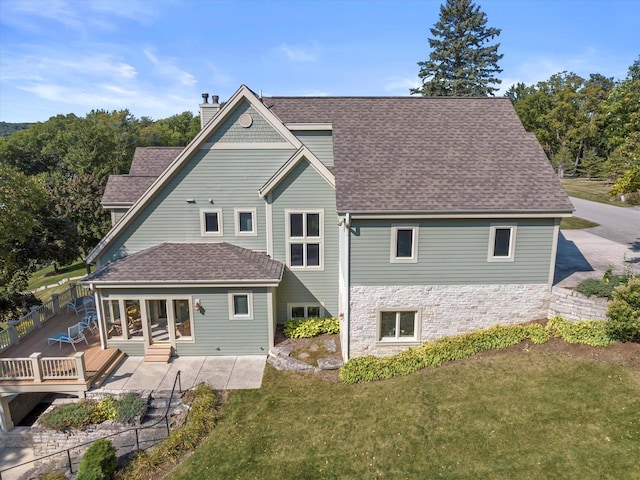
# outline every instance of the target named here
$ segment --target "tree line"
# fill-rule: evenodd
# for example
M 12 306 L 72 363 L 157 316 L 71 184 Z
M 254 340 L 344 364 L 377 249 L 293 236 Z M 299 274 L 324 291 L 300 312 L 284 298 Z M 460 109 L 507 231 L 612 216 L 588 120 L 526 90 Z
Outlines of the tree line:
M 156 121 L 146 117 L 137 120 L 128 110 L 115 111 L 93 110 L 83 118 L 72 114 L 56 116 L 0 139 L 0 321 L 10 318 L 35 300 L 26 290 L 29 277 L 38 268 L 46 264 L 66 265 L 89 253 L 110 228 L 110 216 L 99 204 L 109 175 L 128 173 L 135 149 L 139 146 L 185 146 L 200 130 L 199 117 L 187 112 Z

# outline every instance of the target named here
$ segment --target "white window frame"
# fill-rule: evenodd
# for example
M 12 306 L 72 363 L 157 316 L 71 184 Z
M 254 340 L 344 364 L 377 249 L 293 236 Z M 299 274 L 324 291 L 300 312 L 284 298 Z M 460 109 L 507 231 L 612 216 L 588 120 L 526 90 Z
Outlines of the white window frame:
M 419 344 L 421 341 L 421 331 L 422 315 L 421 308 L 379 308 L 376 312 L 376 338 L 378 344 L 411 345 Z M 382 312 L 392 312 L 396 313 L 396 326 L 399 325 L 400 312 L 414 312 L 414 336 L 410 338 L 408 337 L 398 337 L 398 328 L 396 328 L 396 338 L 382 338 L 381 333 Z
M 391 225 L 390 263 L 417 263 L 418 259 L 419 225 Z M 399 230 L 412 230 L 412 253 L 411 257 L 396 257 L 398 236 L 397 235 Z
M 222 209 L 200 209 L 200 217 L 201 235 L 205 237 L 212 236 L 218 237 L 223 236 L 223 222 Z M 218 232 L 207 232 L 206 229 L 205 213 L 216 213 L 218 218 Z
M 234 208 L 234 212 L 235 236 L 257 236 L 257 208 Z M 248 231 L 244 232 L 240 230 L 240 213 L 250 213 L 252 217 L 252 231 Z
M 310 303 L 287 303 L 288 320 L 294 319 L 292 312 L 293 308 L 299 308 L 304 307 L 305 315 L 303 318 L 310 318 L 308 315 L 308 307 L 319 307 L 319 316 L 323 318 L 326 314 L 325 310 L 322 304 L 318 303 L 308 302 Z M 299 316 L 295 318 L 300 318 Z
M 516 239 L 517 231 L 517 225 L 512 223 L 510 224 L 496 224 L 490 224 L 489 241 L 487 259 L 488 262 L 514 262 L 515 258 Z M 495 256 L 495 248 L 496 230 L 499 229 L 506 229 L 510 230 L 509 247 L 509 254 L 506 256 Z
M 254 320 L 253 299 L 253 291 L 229 291 L 228 294 L 229 316 L 229 320 Z M 235 307 L 234 298 L 237 296 L 247 296 L 248 310 L 248 315 L 236 315 L 235 311 Z
M 309 209 L 293 210 L 285 209 L 285 215 L 286 237 L 286 264 L 292 270 L 313 270 L 320 271 L 324 270 L 324 209 Z M 303 237 L 291 237 L 290 226 L 290 214 L 303 214 Z M 319 214 L 319 237 L 307 237 L 306 232 L 307 224 L 306 219 L 307 214 Z M 319 255 L 320 257 L 318 266 L 306 266 L 307 257 L 306 252 L 306 244 L 319 244 Z M 303 257 L 304 265 L 291 266 L 291 244 L 303 244 Z

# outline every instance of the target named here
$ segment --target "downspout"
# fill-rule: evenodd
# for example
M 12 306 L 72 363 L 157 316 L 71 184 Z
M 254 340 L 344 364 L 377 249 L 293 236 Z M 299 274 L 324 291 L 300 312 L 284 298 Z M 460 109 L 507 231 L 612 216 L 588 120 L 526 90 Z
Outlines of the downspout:
M 351 222 L 351 214 L 347 212 L 345 219 L 345 257 L 345 288 L 346 292 L 345 311 L 344 313 L 345 317 L 345 323 L 347 331 L 346 340 L 346 347 L 345 352 L 346 354 L 344 360 L 348 361 L 350 357 L 350 302 L 350 236 L 351 232 L 350 228 Z

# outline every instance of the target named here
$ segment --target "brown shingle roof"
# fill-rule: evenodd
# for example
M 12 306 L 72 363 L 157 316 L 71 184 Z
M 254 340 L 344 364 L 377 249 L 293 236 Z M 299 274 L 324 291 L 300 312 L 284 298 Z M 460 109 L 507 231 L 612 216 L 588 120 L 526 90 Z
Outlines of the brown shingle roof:
M 132 204 L 140 197 L 160 174 L 171 164 L 184 149 L 183 147 L 136 147 L 130 170 L 128 175 L 110 175 L 102 199 L 102 204 L 106 205 L 119 203 Z
M 177 157 L 184 149 L 184 147 L 137 147 L 132 162 L 129 175 L 150 176 L 158 177 Z
M 112 262 L 97 270 L 85 278 L 82 282 L 159 283 L 167 284 L 188 282 L 201 283 L 227 283 L 231 282 L 246 283 L 277 283 L 282 279 L 283 263 L 270 259 L 267 255 L 223 242 L 224 243 L 163 243 Z
M 337 208 L 339 212 L 398 212 L 407 211 L 436 212 L 447 211 L 476 212 L 515 210 L 571 211 L 573 208 L 535 137 L 525 131 L 510 101 L 506 98 L 336 97 L 273 97 L 262 100 L 284 123 L 332 123 L 333 133 Z
M 149 187 L 153 183 L 157 177 L 153 176 L 114 175 L 109 176 L 101 202 L 105 205 L 118 203 L 133 204 Z

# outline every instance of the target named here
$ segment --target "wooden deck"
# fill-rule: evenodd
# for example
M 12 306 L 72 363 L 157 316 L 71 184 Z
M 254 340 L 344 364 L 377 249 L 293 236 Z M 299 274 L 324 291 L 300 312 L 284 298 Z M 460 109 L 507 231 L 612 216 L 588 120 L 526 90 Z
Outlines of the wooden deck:
M 0 358 L 28 358 L 32 353 L 39 352 L 44 357 L 74 357 L 77 352 L 84 352 L 87 382 L 82 382 L 75 380 L 45 380 L 38 382 L 27 380 L 0 380 L 0 389 L 4 391 L 11 387 L 15 387 L 21 391 L 65 391 L 65 386 L 75 391 L 85 391 L 94 386 L 100 385 L 117 365 L 124 356 L 117 348 L 102 349 L 98 332 L 91 333 L 88 329 L 84 331 L 89 345 L 82 342 L 75 344 L 76 350 L 69 344 L 56 342 L 48 345 L 48 338 L 58 333 L 66 333 L 68 327 L 80 321 L 83 316 L 70 312 L 63 311 L 46 322 L 43 326 L 24 337 L 18 345 L 12 346 L 0 353 Z

